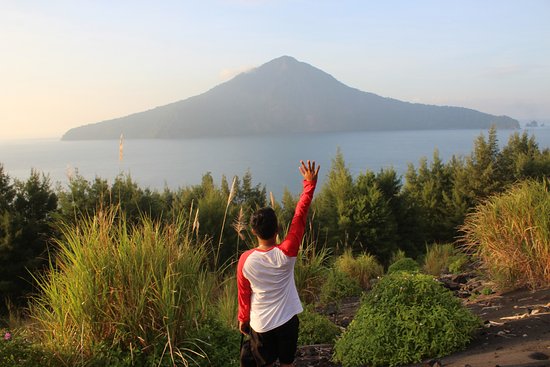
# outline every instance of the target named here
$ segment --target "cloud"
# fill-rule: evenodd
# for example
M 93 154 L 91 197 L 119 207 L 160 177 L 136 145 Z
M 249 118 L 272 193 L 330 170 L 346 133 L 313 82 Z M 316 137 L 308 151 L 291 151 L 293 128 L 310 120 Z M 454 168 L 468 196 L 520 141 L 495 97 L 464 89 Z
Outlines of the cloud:
M 234 77 L 239 74 L 250 71 L 251 70 L 255 68 L 255 66 L 240 66 L 242 67 L 232 68 L 225 68 L 221 70 L 219 74 L 219 78 L 223 81 L 226 81 Z

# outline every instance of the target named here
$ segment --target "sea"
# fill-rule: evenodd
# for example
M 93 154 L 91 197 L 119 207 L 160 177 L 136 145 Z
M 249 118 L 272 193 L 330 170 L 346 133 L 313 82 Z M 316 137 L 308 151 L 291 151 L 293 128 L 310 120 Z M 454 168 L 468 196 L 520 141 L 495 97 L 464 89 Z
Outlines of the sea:
M 55 188 L 65 188 L 70 177 L 77 173 L 89 180 L 100 177 L 111 183 L 119 175 L 128 175 L 143 188 L 147 187 L 154 190 L 173 189 L 199 184 L 204 174 L 210 173 L 218 185 L 224 175 L 230 184 L 235 175 L 241 177 L 249 170 L 254 185 L 261 184 L 279 200 L 285 188 L 296 194 L 301 190 L 301 177 L 298 170 L 300 160 L 314 160 L 321 165 L 320 181 L 324 181 L 338 149 L 342 152 L 347 166 L 353 175 L 369 170 L 376 172 L 384 168 L 392 168 L 403 177 L 410 163 L 417 167 L 423 156 L 430 162 L 436 149 L 445 163 L 453 156 L 464 156 L 472 153 L 475 139 L 481 135 L 487 138 L 488 130 L 416 130 L 412 131 L 384 131 L 288 134 L 257 136 L 170 140 L 123 140 L 122 155 L 119 140 L 84 141 L 63 141 L 57 139 L 0 140 L 0 164 L 12 179 L 27 180 L 32 169 L 47 175 Z M 541 149 L 550 148 L 550 127 L 516 130 L 498 130 L 497 135 L 500 147 L 506 145 L 511 134 L 525 131 L 536 140 Z

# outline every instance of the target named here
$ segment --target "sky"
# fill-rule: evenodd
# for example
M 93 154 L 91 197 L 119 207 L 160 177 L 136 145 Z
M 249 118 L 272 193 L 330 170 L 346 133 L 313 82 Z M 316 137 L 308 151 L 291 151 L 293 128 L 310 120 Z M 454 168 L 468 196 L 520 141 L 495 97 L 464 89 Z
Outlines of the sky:
M 156 0 L 0 0 L 0 139 L 58 138 L 70 128 L 123 116 L 188 98 L 206 91 L 242 72 L 284 55 L 288 55 L 319 68 L 351 87 L 404 101 L 466 107 L 497 115 L 507 115 L 524 122 L 533 120 L 550 123 L 550 1 L 546 0 L 377 1 L 275 0 Z

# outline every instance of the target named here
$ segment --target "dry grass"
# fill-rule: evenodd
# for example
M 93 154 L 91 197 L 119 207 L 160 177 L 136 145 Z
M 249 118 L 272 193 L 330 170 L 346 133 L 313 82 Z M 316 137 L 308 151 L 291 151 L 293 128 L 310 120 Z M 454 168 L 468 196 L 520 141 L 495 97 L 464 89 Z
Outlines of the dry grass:
M 545 182 L 529 181 L 522 182 L 504 193 L 493 197 L 477 207 L 474 213 L 468 216 L 462 228 L 464 235 L 463 240 L 468 249 L 480 259 L 489 277 L 502 289 L 511 289 L 526 286 L 533 288 L 550 285 L 550 196 L 549 189 L 550 179 Z

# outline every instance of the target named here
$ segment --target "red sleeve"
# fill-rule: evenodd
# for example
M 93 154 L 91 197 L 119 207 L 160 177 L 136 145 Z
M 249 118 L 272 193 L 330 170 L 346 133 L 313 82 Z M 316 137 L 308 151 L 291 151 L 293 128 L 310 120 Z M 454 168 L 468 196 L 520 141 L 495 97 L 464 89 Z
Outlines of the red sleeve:
M 316 181 L 309 181 L 303 180 L 303 191 L 295 209 L 295 213 L 290 226 L 289 231 L 286 237 L 279 247 L 287 256 L 296 257 L 300 246 L 305 229 L 308 210 L 311 203 L 316 185 Z
M 237 270 L 238 303 L 238 320 L 242 322 L 246 322 L 250 320 L 250 314 L 251 296 L 252 292 L 250 283 L 248 279 L 244 277 L 243 270 L 244 265 L 248 256 L 254 251 L 252 250 L 248 250 L 242 254 L 239 260 Z

